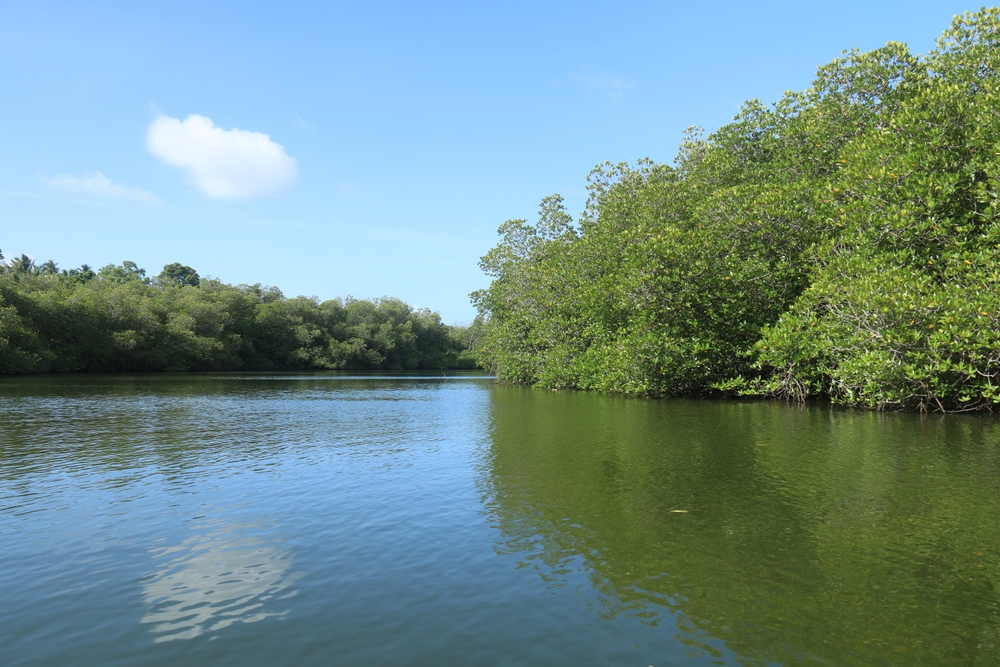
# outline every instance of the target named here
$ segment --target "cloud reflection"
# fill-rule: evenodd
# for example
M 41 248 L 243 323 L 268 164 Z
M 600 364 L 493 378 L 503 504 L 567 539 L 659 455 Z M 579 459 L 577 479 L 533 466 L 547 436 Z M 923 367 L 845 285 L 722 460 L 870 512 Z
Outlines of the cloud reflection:
M 149 624 L 157 642 L 191 638 L 223 629 L 237 622 L 249 623 L 286 615 L 289 609 L 280 609 L 276 602 L 293 596 L 296 591 L 291 587 L 296 577 L 288 572 L 293 560 L 290 550 L 274 535 L 261 535 L 258 527 L 250 525 L 231 525 L 209 533 L 191 537 L 180 545 L 159 550 L 154 557 L 160 566 L 157 572 L 143 581 L 143 596 L 148 609 L 141 621 Z

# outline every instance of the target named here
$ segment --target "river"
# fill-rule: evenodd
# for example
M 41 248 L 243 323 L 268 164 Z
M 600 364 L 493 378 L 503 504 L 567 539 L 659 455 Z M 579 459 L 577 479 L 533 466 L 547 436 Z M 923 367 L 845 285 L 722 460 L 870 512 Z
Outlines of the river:
M 1000 425 L 994 417 L 884 414 L 775 403 L 635 399 L 504 386 L 477 375 L 221 374 L 124 376 L 35 376 L 0 380 L 0 665 L 639 665 L 990 665 L 1000 664 Z

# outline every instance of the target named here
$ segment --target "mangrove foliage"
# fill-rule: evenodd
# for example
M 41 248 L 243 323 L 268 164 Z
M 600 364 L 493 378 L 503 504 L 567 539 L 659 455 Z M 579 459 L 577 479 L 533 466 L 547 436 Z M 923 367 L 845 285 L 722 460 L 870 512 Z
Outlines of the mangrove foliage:
M 825 397 L 844 404 L 884 409 L 963 410 L 990 408 L 1000 403 L 1000 21 L 996 8 L 956 17 L 933 51 L 919 57 L 897 42 L 869 52 L 851 51 L 819 69 L 812 86 L 769 105 L 748 101 L 731 123 L 706 136 L 696 128 L 687 133 L 674 163 L 603 164 L 590 174 L 587 210 L 574 222 L 558 195 L 543 199 L 537 224 L 515 219 L 500 226 L 500 243 L 480 260 L 492 283 L 472 297 L 487 322 L 480 361 L 503 381 L 654 396 L 733 393 L 794 398 Z
M 115 371 L 302 370 L 331 369 L 389 370 L 476 368 L 473 347 L 482 328 L 481 320 L 469 326 L 447 326 L 436 312 L 411 307 L 397 298 L 320 300 L 314 297 L 286 298 L 278 288 L 255 285 L 233 285 L 202 277 L 192 268 L 178 263 L 168 264 L 158 276 L 150 277 L 132 261 L 95 270 L 88 266 L 60 271 L 53 260 L 37 265 L 25 255 L 0 264 L 0 374 L 46 371 Z

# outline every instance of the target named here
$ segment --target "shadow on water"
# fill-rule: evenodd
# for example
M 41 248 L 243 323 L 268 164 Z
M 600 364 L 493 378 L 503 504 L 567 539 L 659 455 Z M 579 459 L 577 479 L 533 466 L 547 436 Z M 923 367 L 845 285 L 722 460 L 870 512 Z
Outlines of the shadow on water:
M 722 657 L 723 648 L 736 654 L 741 664 L 920 665 L 993 665 L 1000 647 L 1000 425 L 992 418 L 865 413 L 745 402 L 647 401 L 497 386 L 492 393 L 492 443 L 480 481 L 488 509 L 502 536 L 495 547 L 498 552 L 522 554 L 521 565 L 536 568 L 545 585 L 558 587 L 576 559 L 584 559 L 592 590 L 588 602 L 600 617 L 633 616 L 650 625 L 677 624 L 677 640 L 689 646 L 691 656 Z

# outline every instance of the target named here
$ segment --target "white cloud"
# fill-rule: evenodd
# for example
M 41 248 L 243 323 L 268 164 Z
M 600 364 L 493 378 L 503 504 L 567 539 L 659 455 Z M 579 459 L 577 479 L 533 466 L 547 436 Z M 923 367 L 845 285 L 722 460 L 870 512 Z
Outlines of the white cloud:
M 129 187 L 112 181 L 99 172 L 92 172 L 80 177 L 61 174 L 50 178 L 42 177 L 43 181 L 52 189 L 71 193 L 86 194 L 113 199 L 138 201 L 145 203 L 160 203 L 159 198 L 147 191 L 137 188 Z
M 315 125 L 306 121 L 299 114 L 293 114 L 293 123 L 300 129 L 311 132 L 315 130 Z
M 226 130 L 216 127 L 209 118 L 192 113 L 184 121 L 161 115 L 150 124 L 147 135 L 147 147 L 151 154 L 170 165 L 187 169 L 196 186 L 210 197 L 220 199 L 245 199 L 278 194 L 292 189 L 297 181 L 298 169 L 295 159 L 289 156 L 281 145 L 271 140 L 267 134 L 237 129 Z
M 578 73 L 570 75 L 570 79 L 575 82 L 584 84 L 593 92 L 597 92 L 606 98 L 614 100 L 620 100 L 623 96 L 625 92 L 633 87 L 634 83 L 606 73 Z

